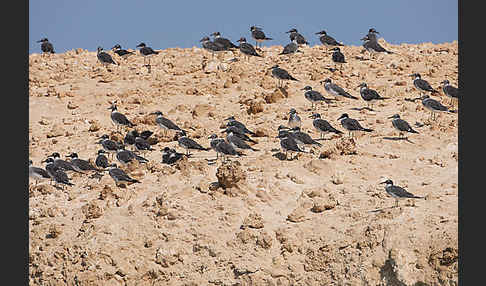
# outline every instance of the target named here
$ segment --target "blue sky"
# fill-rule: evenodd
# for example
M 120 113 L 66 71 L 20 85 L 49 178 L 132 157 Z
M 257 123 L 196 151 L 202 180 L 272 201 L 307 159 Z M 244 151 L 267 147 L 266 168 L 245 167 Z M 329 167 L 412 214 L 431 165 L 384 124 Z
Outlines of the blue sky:
M 96 1 L 29 1 L 29 53 L 40 53 L 40 44 L 35 42 L 46 36 L 53 44 L 57 53 L 79 48 L 95 51 L 98 46 L 108 49 L 118 43 L 124 48 L 135 49 L 137 44 L 143 42 L 155 49 L 163 49 L 171 47 L 189 48 L 200 45 L 199 40 L 204 36 L 217 31 L 234 42 L 241 37 L 246 37 L 249 42 L 254 45 L 249 29 L 253 25 L 262 27 L 267 36 L 275 39 L 263 45 L 286 45 L 290 40 L 285 32 L 295 27 L 307 40 L 311 45 L 321 44 L 314 33 L 324 29 L 337 40 L 348 45 L 362 45 L 360 40 L 370 27 L 374 27 L 386 41 L 393 44 L 430 42 L 435 43 L 451 42 L 458 39 L 458 2 L 450 0 L 350 1 L 266 1 L 262 0 L 228 1 L 114 1 L 110 0 Z

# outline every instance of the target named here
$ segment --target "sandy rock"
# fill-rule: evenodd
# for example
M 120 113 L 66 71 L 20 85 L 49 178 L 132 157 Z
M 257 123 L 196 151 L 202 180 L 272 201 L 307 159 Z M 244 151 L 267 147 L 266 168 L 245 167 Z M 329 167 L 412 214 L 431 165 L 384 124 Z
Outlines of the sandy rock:
M 325 210 L 329 210 L 334 208 L 337 204 L 337 200 L 330 194 L 324 197 L 317 197 L 313 198 L 314 205 L 311 209 L 312 212 L 319 213 L 324 211 Z
M 61 125 L 56 123 L 56 124 L 53 125 L 50 131 L 46 134 L 47 138 L 57 137 L 65 135 L 66 131 Z
M 238 161 L 232 161 L 230 162 L 226 162 L 221 165 L 217 170 L 216 175 L 219 185 L 225 188 L 238 187 L 239 184 L 243 183 L 246 179 L 246 173 L 242 170 L 241 165 Z
M 352 138 L 345 138 L 341 137 L 343 138 L 338 139 L 335 144 L 335 148 L 340 155 L 353 155 L 357 154 L 357 149 L 355 140 Z
M 264 227 L 263 220 L 262 216 L 260 214 L 256 213 L 250 213 L 245 219 L 243 222 L 243 223 L 240 228 L 244 229 L 245 228 L 249 227 L 252 228 L 259 229 Z
M 305 221 L 307 219 L 305 213 L 306 215 L 307 210 L 304 208 L 300 206 L 296 208 L 287 216 L 287 220 L 292 222 L 297 223 Z

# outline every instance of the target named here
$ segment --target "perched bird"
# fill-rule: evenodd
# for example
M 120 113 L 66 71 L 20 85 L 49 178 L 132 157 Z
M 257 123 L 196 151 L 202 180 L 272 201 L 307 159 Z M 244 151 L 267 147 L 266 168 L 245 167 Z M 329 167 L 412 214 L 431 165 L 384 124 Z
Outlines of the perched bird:
M 422 102 L 423 106 L 431 112 L 430 115 L 433 121 L 434 120 L 436 119 L 436 113 L 443 112 L 450 112 L 448 108 L 443 105 L 438 101 L 429 97 L 429 95 L 423 95 L 421 99 L 422 99 Z
M 41 49 L 43 53 L 48 54 L 54 54 L 55 52 L 53 46 L 48 40 L 47 38 L 44 38 L 36 42 L 41 43 Z
M 339 96 L 352 99 L 358 99 L 357 97 L 353 96 L 347 92 L 342 88 L 336 84 L 332 82 L 330 78 L 328 78 L 320 82 L 321 84 L 324 83 L 324 87 L 327 93 L 331 95 L 332 95 L 337 99 Z
M 108 160 L 106 156 L 104 156 L 104 153 L 107 153 L 102 149 L 101 149 L 97 151 L 97 156 L 95 160 L 95 164 L 97 167 L 105 169 L 106 168 L 109 166 Z
M 71 158 L 71 162 L 74 168 L 81 172 L 86 171 L 100 171 L 92 165 L 89 161 L 83 160 L 78 158 L 78 154 L 74 152 L 65 156 Z
M 320 147 L 322 146 L 321 144 L 313 139 L 312 139 L 310 135 L 300 130 L 300 127 L 295 127 L 286 131 L 288 130 L 282 130 L 280 131 L 286 132 L 290 132 L 290 136 L 294 138 L 298 145 L 316 145 Z
M 155 120 L 156 124 L 165 131 L 167 130 L 182 131 L 184 131 L 183 130 L 170 120 L 164 117 L 163 116 L 162 112 L 158 111 L 156 111 L 149 114 L 153 114 L 157 115 L 156 119 Z
M 393 52 L 387 50 L 380 45 L 377 40 L 376 37 L 370 36 L 369 34 L 364 37 L 360 40 L 364 41 L 363 46 L 365 49 L 365 50 L 369 52 L 372 57 L 374 57 L 374 53 L 378 53 L 385 52 L 389 54 L 393 54 Z
M 322 139 L 324 135 L 329 133 L 342 134 L 343 132 L 334 128 L 335 127 L 331 126 L 329 122 L 323 119 L 321 119 L 321 115 L 318 113 L 314 113 L 309 117 L 314 119 L 313 122 L 313 126 L 320 134 L 320 138 Z
M 255 39 L 256 43 L 255 47 L 256 46 L 258 49 L 258 43 L 260 43 L 260 44 L 267 40 L 273 40 L 272 38 L 268 38 L 262 30 L 261 28 L 255 26 L 251 26 L 250 29 L 252 38 Z
M 226 139 L 229 144 L 237 151 L 242 152 L 240 151 L 246 150 L 259 151 L 259 150 L 254 148 L 249 145 L 242 139 L 237 135 L 236 135 L 231 131 L 227 133 Z
M 133 129 L 134 130 L 129 130 L 125 136 L 123 140 L 124 145 L 133 146 L 134 146 L 135 142 L 135 138 L 139 136 L 141 136 L 140 135 L 137 130 Z
M 211 139 L 210 145 L 213 150 L 222 155 L 223 161 L 226 161 L 226 156 L 238 156 L 242 155 L 241 153 L 236 151 L 231 144 L 226 141 L 227 140 L 217 138 L 216 134 L 213 134 L 208 137 L 208 139 Z
M 443 84 L 442 89 L 445 95 L 451 99 L 450 104 L 453 104 L 454 100 L 458 100 L 458 88 L 452 86 L 448 80 L 445 80 L 440 83 Z
M 139 183 L 141 182 L 137 180 L 132 178 L 128 175 L 121 169 L 117 168 L 117 167 L 116 163 L 112 163 L 109 167 L 108 170 L 109 174 L 113 179 L 115 182 L 115 186 L 116 184 L 117 188 L 119 183 Z
M 153 134 L 154 134 L 154 132 L 149 130 L 145 130 L 141 132 L 140 133 L 140 137 L 141 137 L 146 140 L 148 140 L 149 137 Z
M 111 114 L 110 116 L 112 121 L 117 128 L 117 132 L 118 131 L 120 126 L 124 126 L 133 127 L 136 125 L 129 121 L 125 115 L 121 113 L 117 110 L 116 101 L 112 103 L 112 105 L 107 109 L 111 110 Z
M 226 126 L 229 127 L 234 126 L 241 130 L 243 132 L 241 133 L 249 134 L 252 136 L 256 136 L 256 134 L 252 131 L 247 128 L 242 122 L 236 120 L 234 116 L 231 116 L 225 119 L 226 122 L 227 120 Z
M 378 30 L 377 32 L 376 29 L 372 28 L 370 28 L 367 35 L 371 41 L 372 40 L 377 41 L 377 36 L 375 35 L 379 34 Z
M 71 162 L 66 161 L 60 158 L 60 154 L 57 152 L 55 152 L 51 154 L 50 157 L 52 157 L 54 166 L 65 171 L 72 171 L 80 173 L 82 173 L 76 169 Z
M 338 42 L 332 37 L 328 35 L 327 34 L 325 30 L 323 30 L 314 34 L 319 35 L 320 35 L 320 37 L 319 39 L 322 44 L 326 46 L 344 46 L 343 44 Z
M 136 150 L 139 151 L 153 151 L 156 150 L 152 148 L 150 143 L 146 140 L 140 136 L 136 136 L 135 139 L 134 145 Z
M 451 98 L 451 105 L 453 100 L 458 100 L 458 88 L 452 86 L 448 80 L 445 80 L 440 83 L 443 84 L 442 89 L 444 93 L 447 97 Z
M 242 37 L 237 41 L 241 44 L 240 45 L 239 48 L 240 52 L 244 54 L 248 61 L 249 57 L 249 56 L 253 56 L 262 57 L 262 55 L 259 55 L 256 51 L 254 47 L 250 44 L 246 42 L 246 38 Z
M 346 63 L 344 54 L 342 54 L 339 47 L 335 47 L 331 49 L 333 51 L 332 56 L 332 60 L 335 64 L 339 64 Z
M 424 92 L 438 93 L 439 92 L 431 87 L 431 86 L 426 80 L 422 79 L 420 74 L 418 73 L 414 73 L 409 75 L 413 78 L 414 78 L 413 82 L 414 88 L 420 92 L 420 95 L 423 95 L 423 91 Z
M 292 158 L 292 153 L 295 152 L 299 153 L 300 152 L 305 152 L 304 150 L 300 149 L 297 143 L 294 138 L 290 135 L 290 132 L 286 131 L 288 132 L 279 132 L 278 136 L 276 138 L 280 138 L 280 145 L 282 149 L 285 153 L 285 157 L 288 158 L 287 153 L 288 152 L 290 152 Z
M 218 45 L 211 41 L 209 37 L 205 36 L 199 41 L 202 43 L 202 47 L 206 50 L 212 53 L 212 58 L 214 58 L 214 54 L 218 52 L 221 52 L 225 50 L 222 46 Z
M 100 137 L 97 139 L 101 139 L 95 144 L 101 144 L 104 150 L 105 151 L 111 154 L 114 154 L 119 148 L 121 144 L 109 139 L 109 135 L 105 134 Z
M 355 119 L 349 118 L 348 114 L 344 112 L 337 120 L 339 121 L 340 119 L 342 127 L 349 131 L 349 135 L 352 136 L 354 131 L 358 131 L 371 132 L 374 130 L 362 127 L 360 123 Z
M 38 182 L 44 179 L 51 179 L 51 177 L 47 171 L 46 170 L 39 167 L 37 167 L 33 166 L 33 164 L 32 160 L 29 160 L 29 177 L 35 180 L 35 184 L 34 187 L 37 186 Z
M 216 161 L 218 159 L 219 155 L 219 153 L 216 147 L 218 144 L 225 141 L 226 140 L 222 138 L 218 138 L 216 134 L 213 134 L 209 136 L 208 139 L 210 139 L 210 145 L 211 149 L 215 151 L 217 155 Z
M 298 33 L 297 29 L 293 28 L 292 29 L 286 32 L 287 33 L 289 33 L 290 40 L 292 41 L 296 40 L 297 44 L 300 45 L 309 44 L 304 37 L 299 33 Z
M 72 185 L 75 185 L 71 183 L 69 178 L 63 169 L 55 165 L 54 159 L 52 157 L 48 157 L 47 159 L 42 162 L 45 162 L 46 164 L 45 168 L 49 175 L 54 181 L 56 185 L 61 183 L 61 188 L 63 188 L 62 185 L 74 186 Z
M 129 56 L 134 54 L 134 52 L 128 51 L 124 49 L 123 50 L 119 44 L 116 44 L 112 49 L 117 55 L 125 59 Z
M 313 111 L 314 107 L 314 103 L 319 103 L 317 102 L 323 101 L 327 104 L 329 105 L 331 102 L 331 100 L 324 97 L 320 92 L 313 90 L 311 86 L 306 86 L 300 90 L 302 90 L 306 91 L 304 93 L 304 97 L 309 101 L 311 102 L 311 108 Z
M 221 130 L 221 133 L 225 132 L 225 133 L 229 134 L 230 132 L 237 136 L 243 140 L 249 142 L 257 144 L 255 143 L 258 143 L 246 135 L 246 133 L 240 128 L 236 126 L 227 126 L 225 129 Z
M 298 47 L 297 40 L 294 38 L 290 43 L 285 46 L 283 50 L 279 55 L 292 54 L 298 52 Z
M 293 108 L 291 108 L 289 112 L 288 126 L 291 128 L 298 127 L 300 128 L 301 124 L 301 119 L 297 113 L 297 111 Z
M 272 70 L 272 77 L 276 78 L 277 81 L 276 86 L 278 87 L 282 87 L 282 83 L 287 80 L 298 81 L 298 80 L 289 74 L 286 70 L 281 68 L 277 65 L 275 65 L 270 68 L 268 68 Z
M 138 162 L 142 163 L 146 163 L 149 161 L 145 158 L 140 156 L 133 152 L 129 150 L 124 149 L 124 145 L 120 145 L 116 153 L 116 157 L 118 161 L 124 165 L 128 164 L 134 160 L 135 158 Z
M 186 150 L 186 155 L 190 155 L 189 151 L 191 150 L 195 150 L 208 151 L 212 149 L 210 148 L 206 148 L 202 146 L 198 143 L 192 139 L 188 137 L 187 136 L 185 131 L 178 131 L 178 137 L 177 142 L 178 140 L 178 145 Z
M 221 37 L 220 32 L 215 32 L 210 35 L 211 36 L 215 37 L 214 38 L 213 40 L 214 44 L 221 46 L 224 50 L 236 49 L 239 46 L 234 45 L 231 41 L 225 38 Z
M 399 186 L 394 185 L 392 180 L 388 179 L 386 181 L 379 183 L 382 184 L 386 184 L 385 189 L 386 192 L 395 199 L 396 203 L 395 207 L 399 206 L 398 200 L 400 199 L 407 198 L 418 198 L 418 199 L 426 197 L 423 197 L 417 196 L 407 191 L 403 188 Z
M 367 84 L 363 82 L 360 85 L 356 86 L 360 88 L 360 93 L 361 97 L 367 104 L 368 107 L 371 103 L 371 110 L 374 102 L 387 99 L 389 99 L 385 97 L 381 97 L 376 90 L 375 90 L 368 88 Z
M 162 163 L 167 164 L 173 164 L 177 162 L 179 160 L 183 158 L 181 157 L 188 156 L 185 154 L 176 152 L 175 150 L 168 147 L 166 147 L 160 151 L 162 151 Z
M 395 114 L 387 118 L 389 119 L 393 119 L 392 122 L 393 127 L 397 130 L 399 131 L 399 137 L 402 138 L 403 132 L 407 132 L 414 133 L 418 134 L 420 132 L 415 131 L 409 124 L 408 122 L 400 118 L 399 114 Z
M 145 43 L 142 42 L 135 47 L 140 48 L 140 53 L 144 58 L 144 65 L 146 66 L 150 66 L 150 59 L 153 55 L 157 55 L 159 53 L 158 51 L 154 51 L 151 47 L 147 47 Z M 148 64 L 146 64 L 146 60 L 148 57 Z
M 104 67 L 107 67 L 107 65 L 112 64 L 118 65 L 112 58 L 108 53 L 104 52 L 102 47 L 98 47 L 97 50 L 97 57 L 99 61 L 100 62 L 101 62 Z

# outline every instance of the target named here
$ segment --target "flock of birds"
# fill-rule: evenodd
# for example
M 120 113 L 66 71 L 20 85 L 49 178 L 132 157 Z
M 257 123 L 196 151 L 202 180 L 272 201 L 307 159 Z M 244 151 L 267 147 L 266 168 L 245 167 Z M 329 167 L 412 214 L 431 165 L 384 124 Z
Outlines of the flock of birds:
M 66 160 L 61 159 L 59 153 L 54 152 L 41 162 L 46 164 L 44 169 L 32 165 L 32 160 L 29 160 L 29 176 L 35 180 L 35 186 L 40 180 L 49 179 L 57 185 L 73 186 L 66 172 L 76 172 L 80 173 L 93 172 L 99 180 L 106 170 L 118 187 L 120 183 L 139 183 L 141 182 L 131 177 L 115 163 L 111 163 L 105 155 L 114 156 L 121 165 L 125 166 L 135 160 L 142 164 L 150 161 L 141 155 L 154 150 L 148 140 L 154 131 L 146 130 L 139 133 L 132 122 L 123 114 L 117 111 L 116 101 L 107 109 L 111 110 L 111 119 L 119 133 L 121 128 L 133 128 L 126 133 L 123 142 L 112 141 L 106 133 L 95 143 L 101 145 L 93 165 L 87 160 L 80 159 L 76 153 L 66 154 Z M 208 161 L 213 162 L 221 157 L 224 162 L 229 156 L 244 156 L 247 151 L 255 152 L 260 151 L 252 146 L 257 143 L 250 137 L 257 135 L 232 115 L 225 119 L 225 127 L 221 132 L 226 134 L 226 138 L 219 138 L 216 133 L 209 136 L 209 147 L 205 147 L 187 136 L 186 132 L 169 119 L 163 116 L 161 110 L 150 113 L 156 115 L 155 122 L 164 132 L 176 132 L 178 145 L 186 151 L 182 154 L 167 146 L 162 149 L 162 164 L 173 164 L 185 157 L 191 157 L 191 150 L 204 151 L 215 150 L 216 158 Z M 319 83 L 324 86 L 324 90 L 334 98 L 327 98 L 310 86 L 303 87 L 304 96 L 311 104 L 312 115 L 308 117 L 313 119 L 312 124 L 322 140 L 324 135 L 331 133 L 344 134 L 315 112 L 315 105 L 324 102 L 328 105 L 340 98 L 359 100 L 327 77 Z M 251 36 L 255 41 L 255 47 L 248 43 L 245 37 L 241 37 L 237 46 L 217 32 L 212 33 L 213 40 L 206 36 L 200 40 L 203 48 L 213 54 L 225 51 L 239 50 L 247 59 L 252 56 L 264 57 L 256 51 L 262 43 L 273 39 L 266 36 L 261 28 L 252 25 L 250 29 Z M 287 154 L 305 152 L 305 146 L 322 146 L 319 142 L 300 129 L 302 121 L 295 109 L 290 108 L 287 127 L 280 124 L 276 138 L 280 138 L 280 146 L 288 159 Z M 419 73 L 410 74 L 414 86 L 422 95 L 409 101 L 420 99 L 424 107 L 430 111 L 430 117 L 433 121 L 437 112 L 455 112 L 429 96 L 427 93 L 438 93 Z M 324 31 L 316 32 L 322 44 L 332 48 L 332 61 L 336 64 L 346 63 L 345 57 L 341 52 L 339 46 L 344 46 Z M 377 31 L 372 27 L 363 38 L 363 48 L 367 50 L 373 58 L 374 53 L 394 53 L 383 48 L 377 41 Z M 337 119 L 351 138 L 356 131 L 373 132 L 373 129 L 363 127 L 358 120 L 349 117 L 348 113 L 344 113 Z M 286 55 L 298 52 L 299 46 L 308 44 L 307 40 L 294 28 L 288 31 L 291 42 L 284 47 L 280 55 Z M 367 103 L 367 109 L 373 110 L 373 103 L 387 99 L 363 82 L 358 86 L 361 98 Z M 418 133 L 408 122 L 401 118 L 399 114 L 390 115 L 392 125 L 399 133 L 399 139 L 405 139 L 403 133 Z M 420 198 L 395 185 L 389 179 L 383 182 L 386 192 L 396 199 L 397 207 L 399 198 Z M 269 68 L 278 88 L 283 86 L 284 81 L 299 81 L 284 69 L 276 65 Z M 144 65 L 150 66 L 150 57 L 159 53 L 142 42 L 137 47 L 144 58 Z M 458 100 L 458 89 L 450 84 L 448 80 L 444 80 L 441 87 L 445 95 L 453 100 Z M 113 64 L 118 65 L 109 54 L 98 47 L 97 58 L 104 65 Z M 40 40 L 42 53 L 55 53 L 53 46 L 46 37 Z M 118 44 L 111 49 L 123 59 L 135 53 L 125 50 Z M 127 150 L 130 145 L 133 150 Z

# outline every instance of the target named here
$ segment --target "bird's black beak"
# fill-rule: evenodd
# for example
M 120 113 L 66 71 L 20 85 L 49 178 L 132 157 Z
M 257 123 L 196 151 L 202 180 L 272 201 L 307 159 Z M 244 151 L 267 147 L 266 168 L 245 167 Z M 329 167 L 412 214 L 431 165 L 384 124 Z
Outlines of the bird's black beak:
M 386 117 L 389 119 L 391 119 L 395 117 L 393 114 L 392 116 Z
M 311 115 L 307 118 L 314 118 L 316 116 L 313 115 Z
M 386 181 L 384 182 L 378 183 L 381 184 L 386 184 L 387 182 Z
M 338 121 L 343 118 L 345 117 L 341 116 L 336 120 Z
M 38 40 L 37 43 L 43 42 L 42 41 L 42 40 Z

